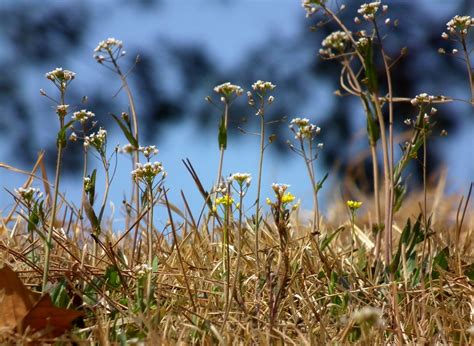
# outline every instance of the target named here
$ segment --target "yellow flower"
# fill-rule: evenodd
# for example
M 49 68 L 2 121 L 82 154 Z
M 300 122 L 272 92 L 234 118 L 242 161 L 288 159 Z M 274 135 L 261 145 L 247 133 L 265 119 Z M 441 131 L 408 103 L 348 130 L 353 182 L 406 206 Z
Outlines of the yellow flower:
M 216 205 L 220 205 L 221 204 L 225 206 L 229 206 L 233 204 L 234 203 L 234 199 L 229 195 L 228 194 L 224 196 L 216 198 Z
M 291 202 L 295 200 L 295 196 L 293 195 L 289 192 L 287 193 L 286 193 L 282 196 L 281 200 L 282 204 L 286 204 Z
M 271 199 L 267 197 L 266 199 L 266 203 L 267 205 L 271 205 L 272 203 Z
M 358 209 L 362 206 L 363 203 L 359 201 L 355 201 L 349 200 L 348 202 L 347 200 L 347 205 L 351 211 L 354 211 Z

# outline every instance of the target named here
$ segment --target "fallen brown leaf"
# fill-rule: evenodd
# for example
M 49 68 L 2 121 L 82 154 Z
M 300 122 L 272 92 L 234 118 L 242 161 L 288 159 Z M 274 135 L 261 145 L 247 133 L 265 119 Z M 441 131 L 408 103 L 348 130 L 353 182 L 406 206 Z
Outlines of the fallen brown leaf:
M 27 327 L 32 331 L 41 331 L 47 329 L 47 335 L 53 337 L 59 336 L 67 330 L 71 328 L 72 321 L 82 315 L 81 313 L 73 310 L 54 307 L 49 294 L 42 295 L 32 291 L 25 287 L 15 272 L 9 266 L 5 265 L 0 270 L 0 300 L 0 329 L 16 329 L 22 333 Z

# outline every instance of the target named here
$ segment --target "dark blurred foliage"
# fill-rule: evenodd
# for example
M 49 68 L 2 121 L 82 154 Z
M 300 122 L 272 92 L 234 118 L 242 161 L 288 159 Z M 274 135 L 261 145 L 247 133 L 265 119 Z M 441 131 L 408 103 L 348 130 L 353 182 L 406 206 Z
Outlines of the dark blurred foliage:
M 161 124 L 183 121 L 183 117 L 192 115 L 198 126 L 216 131 L 216 110 L 204 101 L 205 95 L 212 95 L 212 87 L 227 80 L 248 88 L 256 79 L 269 79 L 279 87 L 275 90 L 276 101 L 267 115 L 269 120 L 281 120 L 284 116 L 317 118 L 316 122 L 323 130 L 322 140 L 325 144 L 323 158 L 328 168 L 337 164 L 341 173 L 366 174 L 370 176 L 370 162 L 366 159 L 352 167 L 349 150 L 354 116 L 362 116 L 360 103 L 351 97 L 338 98 L 330 93 L 338 88 L 340 65 L 333 61 L 324 61 L 316 55 L 322 39 L 337 28 L 332 22 L 312 33 L 308 27 L 316 24 L 317 19 L 305 20 L 302 9 L 300 34 L 289 42 L 280 40 L 272 34 L 270 40 L 248 52 L 243 64 L 232 70 L 223 71 L 200 46 L 179 45 L 172 41 L 159 38 L 150 38 L 158 48 L 153 50 L 134 48 L 141 56 L 129 79 L 135 93 L 141 119 L 142 143 L 159 143 Z M 51 115 L 38 114 L 38 106 L 29 103 L 18 77 L 35 66 L 55 66 L 58 61 L 64 61 L 83 49 L 88 29 L 98 17 L 94 15 L 95 8 L 78 2 L 46 7 L 37 2 L 13 2 L 0 8 L 1 23 L 0 39 L 6 52 L 0 60 L 0 103 L 2 107 L 0 118 L 0 134 L 6 138 L 14 158 L 31 162 L 39 148 L 34 136 L 42 136 L 42 130 L 23 131 L 33 126 L 32 117 Z M 474 2 L 470 0 L 457 1 L 457 11 L 441 15 L 436 21 L 426 15 L 422 3 L 390 1 L 390 18 L 399 20 L 399 26 L 389 31 L 389 35 L 384 44 L 391 57 L 397 57 L 402 47 L 408 47 L 408 56 L 398 62 L 393 71 L 394 90 L 396 95 L 410 97 L 422 92 L 458 96 L 459 91 L 468 87 L 465 66 L 454 59 L 437 55 L 437 49 L 448 45 L 440 37 L 447 21 L 455 14 L 474 14 Z M 105 91 L 99 88 L 87 91 L 90 103 L 86 106 L 97 114 L 126 111 L 122 97 L 111 98 L 112 90 Z M 472 112 L 472 108 L 452 105 L 441 106 L 437 116 L 438 130 L 445 129 L 453 136 L 461 118 L 450 115 L 460 111 Z M 242 98 L 232 108 L 231 126 L 235 135 L 237 127 L 253 129 L 253 113 Z M 289 154 L 285 141 L 289 134 L 286 126 L 274 122 L 269 132 L 277 133 L 280 155 Z M 395 123 L 399 126 L 406 117 L 414 115 L 415 110 L 407 104 L 398 104 L 395 109 Z M 361 30 L 352 21 L 360 2 L 351 1 L 341 17 L 354 30 Z M 429 145 L 429 161 L 432 170 L 442 163 L 435 145 Z M 80 162 L 81 155 L 66 155 L 65 168 L 74 171 Z M 132 6 L 146 10 L 156 3 L 152 0 L 141 0 Z M 328 111 L 321 115 L 321 97 L 331 98 Z M 47 149 L 48 162 L 55 162 L 54 142 Z M 385 82 L 385 73 L 379 60 L 379 79 Z M 79 101 L 82 96 L 72 91 L 68 97 Z M 121 60 L 130 67 L 133 55 Z M 77 144 L 68 149 L 79 153 L 81 147 Z M 111 122 L 103 125 L 110 129 L 116 126 Z M 88 78 L 102 78 L 103 73 Z M 121 1 L 121 7 L 130 2 Z M 395 131 L 404 130 L 400 125 Z

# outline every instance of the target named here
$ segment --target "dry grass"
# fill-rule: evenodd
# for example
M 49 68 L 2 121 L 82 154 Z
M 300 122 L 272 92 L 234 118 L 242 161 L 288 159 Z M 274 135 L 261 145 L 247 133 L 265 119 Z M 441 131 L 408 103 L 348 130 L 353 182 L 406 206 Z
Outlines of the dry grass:
M 412 229 L 405 242 L 399 242 L 400 235 L 408 217 L 415 223 L 422 195 L 413 194 L 395 220 L 395 244 L 400 243 L 401 256 L 399 266 L 390 272 L 384 271 L 382 262 L 378 267 L 372 252 L 374 237 L 370 230 L 371 216 L 362 212 L 356 223 L 355 251 L 351 257 L 350 226 L 345 205 L 333 205 L 328 214 L 334 216 L 324 221 L 320 236 L 313 235 L 303 219 L 294 214 L 288 222 L 276 224 L 270 214 L 266 216 L 260 237 L 260 260 L 265 266 L 259 279 L 256 274 L 255 234 L 247 222 L 242 231 L 239 277 L 234 282 L 239 248 L 237 241 L 237 220 L 229 219 L 229 254 L 230 280 L 226 279 L 227 272 L 223 271 L 222 227 L 209 228 L 210 214 L 198 221 L 197 215 L 173 213 L 176 240 L 172 235 L 170 223 L 164 230 L 153 230 L 153 297 L 149 302 L 144 298 L 146 274 L 136 267 L 130 267 L 132 232 L 124 237 L 110 228 L 97 239 L 99 250 L 95 261 L 90 227 L 82 225 L 74 210 L 61 203 L 64 214 L 56 227 L 64 229 L 64 234 L 55 230 L 50 268 L 48 289 L 57 305 L 76 309 L 84 313 L 84 318 L 63 340 L 85 343 L 130 342 L 144 340 L 153 343 L 278 343 L 319 344 L 357 342 L 362 344 L 413 343 L 424 342 L 450 344 L 470 344 L 471 340 L 468 331 L 472 323 L 473 299 L 473 233 L 474 215 L 469 211 L 460 226 L 462 210 L 458 213 L 459 198 L 439 195 L 441 189 L 433 189 L 429 196 L 433 203 L 430 207 L 434 214 L 428 237 L 424 240 L 422 222 L 412 253 L 410 236 L 418 232 Z M 4 217 L 0 247 L 1 261 L 10 265 L 33 290 L 41 287 L 43 249 L 39 235 L 47 233 L 45 229 L 38 228 L 33 236 L 29 231 L 25 216 L 27 211 L 20 201 L 10 213 L 10 218 Z M 144 263 L 146 255 L 146 227 L 143 223 L 142 243 L 136 263 Z M 41 340 L 41 334 L 22 335 L 23 340 Z M 3 335 L 3 340 L 17 340 L 19 335 Z M 424 257 L 422 250 L 424 241 L 429 249 Z M 331 241 L 327 241 L 333 232 L 339 232 Z M 363 210 L 372 210 L 368 202 Z

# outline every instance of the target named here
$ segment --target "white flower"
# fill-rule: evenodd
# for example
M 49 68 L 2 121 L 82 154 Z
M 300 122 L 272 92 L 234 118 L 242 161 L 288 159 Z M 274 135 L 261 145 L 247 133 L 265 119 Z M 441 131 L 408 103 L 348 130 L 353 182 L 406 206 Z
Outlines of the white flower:
M 251 174 L 247 173 L 235 173 L 231 175 L 228 180 L 229 182 L 236 181 L 241 187 L 244 183 L 248 186 L 250 185 L 251 179 Z
M 224 99 L 223 103 L 227 100 L 225 99 L 233 95 L 239 96 L 243 94 L 243 90 L 240 86 L 229 83 L 231 82 L 227 82 L 214 87 L 214 91 L 219 94 L 223 95 Z
M 369 20 L 373 20 L 375 17 L 375 15 L 378 10 L 381 3 L 382 2 L 378 1 L 376 2 L 366 3 L 362 4 L 358 11 L 359 14 L 363 15 L 364 19 Z
M 273 90 L 276 86 L 270 82 L 266 81 L 259 80 L 252 84 L 252 89 L 256 91 L 264 92 L 268 90 Z
M 67 70 L 63 70 L 62 68 L 56 68 L 56 69 L 45 74 L 45 77 L 50 80 L 54 82 L 68 82 L 74 79 L 75 77 L 75 73 L 71 71 Z
M 319 50 L 319 53 L 328 57 L 333 57 L 337 54 L 341 54 L 348 48 L 350 40 L 349 36 L 346 32 L 342 31 L 335 31 L 327 36 L 322 42 L 322 46 L 323 48 Z
M 412 105 L 417 105 L 425 103 L 430 103 L 434 100 L 434 96 L 430 95 L 429 95 L 426 93 L 422 93 L 416 96 L 415 97 L 415 98 L 410 101 Z
M 441 36 L 443 39 L 448 39 L 449 37 L 449 35 L 445 32 L 443 32 Z
M 354 312 L 352 315 L 352 319 L 359 324 L 364 323 L 370 324 L 369 325 L 378 327 L 382 327 L 384 326 L 384 322 L 382 318 L 382 311 L 378 308 L 373 307 L 369 306 L 366 306 L 359 310 Z
M 273 183 L 272 186 L 272 188 L 276 194 L 281 195 L 283 195 L 286 190 L 291 186 L 287 184 Z
M 294 118 L 290 123 L 289 127 L 295 134 L 295 139 L 300 139 L 305 138 L 312 139 L 317 135 L 320 133 L 321 129 L 315 125 L 310 123 L 309 119 L 305 118 Z M 296 125 L 297 129 L 294 129 Z
M 80 121 L 82 125 L 83 124 L 89 119 L 93 117 L 95 117 L 95 115 L 93 112 L 82 109 L 82 110 L 75 112 L 74 112 L 72 117 L 70 118 L 75 121 Z
M 462 16 L 456 15 L 446 24 L 447 27 L 447 31 L 451 34 L 455 34 L 457 33 L 463 36 L 467 35 L 467 34 L 470 29 L 470 27 L 474 25 L 474 20 L 470 17 L 472 16 Z
M 123 48 L 123 42 L 114 38 L 109 38 L 105 40 L 100 42 L 99 42 L 98 46 L 94 49 L 94 52 L 111 52 L 113 49 L 118 48 Z
M 153 146 L 144 146 L 146 147 L 140 146 L 138 149 L 138 151 L 142 152 L 146 158 L 150 158 L 155 155 L 158 154 L 159 150 L 155 147 L 157 146 L 151 145 Z
M 69 140 L 72 142 L 76 142 L 78 138 L 77 134 L 74 132 L 72 132 L 69 137 Z
M 93 133 L 88 136 L 87 135 L 84 139 L 84 147 L 87 148 L 90 146 L 92 146 L 98 150 L 99 151 L 105 150 L 104 149 L 104 147 L 106 143 L 107 135 L 107 131 L 102 128 L 101 127 L 97 133 Z
M 129 154 L 135 151 L 135 147 L 129 143 L 125 145 L 121 148 L 119 148 L 119 152 Z
M 163 168 L 162 164 L 159 162 L 148 162 L 144 164 L 138 163 L 136 165 L 136 169 L 131 172 L 132 176 L 135 181 L 142 181 L 148 183 L 152 183 L 155 177 L 161 173 L 165 177 L 166 173 Z
M 31 187 L 25 188 L 21 187 L 19 188 L 14 190 L 18 196 L 19 197 L 26 202 L 31 202 L 35 197 L 37 198 L 41 198 L 42 194 L 39 189 Z
M 326 0 L 302 0 L 302 7 L 305 9 L 307 18 L 317 12 L 319 6 L 324 5 L 324 2 L 325 4 Z

